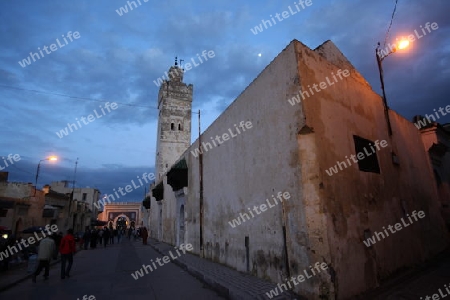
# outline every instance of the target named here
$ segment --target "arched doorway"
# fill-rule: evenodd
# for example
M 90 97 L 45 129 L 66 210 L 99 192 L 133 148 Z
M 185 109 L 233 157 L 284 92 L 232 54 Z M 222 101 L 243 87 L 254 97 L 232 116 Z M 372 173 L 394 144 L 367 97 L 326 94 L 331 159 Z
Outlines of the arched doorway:
M 126 215 L 122 214 L 118 216 L 114 219 L 115 228 L 118 230 L 125 230 L 129 227 L 131 223 L 129 218 Z
M 185 228 L 185 212 L 184 205 L 181 205 L 180 209 L 179 234 L 179 245 L 184 244 Z
M 159 220 L 158 229 L 158 239 L 161 240 L 162 240 L 162 205 L 159 203 L 158 202 L 159 206 L 159 218 L 158 222 Z

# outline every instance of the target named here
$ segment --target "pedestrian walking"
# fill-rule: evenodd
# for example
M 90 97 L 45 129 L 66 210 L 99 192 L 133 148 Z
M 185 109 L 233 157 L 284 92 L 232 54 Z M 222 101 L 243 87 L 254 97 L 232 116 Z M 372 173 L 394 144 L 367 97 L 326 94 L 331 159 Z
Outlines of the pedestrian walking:
M 73 229 L 69 229 L 66 234 L 61 241 L 60 247 L 59 248 L 61 255 L 61 279 L 65 279 L 66 276 L 70 278 L 70 272 L 73 262 L 73 256 L 76 251 L 76 246 L 75 239 L 73 235 Z M 68 265 L 66 269 L 66 264 L 68 261 Z
M 55 238 L 55 245 L 58 250 L 60 245 L 60 244 L 63 237 L 63 233 L 61 232 L 59 232 L 57 236 Z
M 83 236 L 84 244 L 84 250 L 87 250 L 88 248 L 89 243 L 90 245 L 91 239 L 91 232 L 88 225 L 87 227 L 86 225 L 85 231 Z
M 114 244 L 114 239 L 117 235 L 117 229 L 115 229 L 111 231 L 112 235 L 111 233 L 111 243 Z
M 56 232 L 52 234 L 51 237 L 55 243 L 54 253 L 53 258 L 56 260 L 58 258 L 59 252 L 59 245 L 60 241 L 59 236 Z
M 91 232 L 91 240 L 90 245 L 91 249 L 95 249 L 97 244 L 97 238 L 98 240 L 97 232 L 94 228 Z
M 33 274 L 32 279 L 33 283 L 36 283 L 36 277 L 39 275 L 43 268 L 45 268 L 44 275 L 44 280 L 47 280 L 49 276 L 50 261 L 55 255 L 55 248 L 56 250 L 55 242 L 53 239 L 48 236 L 45 237 L 45 238 L 40 241 L 38 253 L 38 259 L 39 263 L 37 268 L 35 272 Z
M 118 243 L 120 243 L 122 235 L 122 229 L 120 229 L 119 228 L 117 237 Z
M 117 236 L 117 229 L 113 229 L 115 230 L 110 230 L 110 235 L 111 233 L 110 238 L 110 243 L 113 244 L 114 244 L 114 237 Z
M 98 236 L 99 242 L 98 242 L 101 247 L 102 241 L 103 243 L 103 239 L 104 231 L 103 230 L 99 230 L 98 232 Z
M 145 228 L 147 227 L 143 227 L 140 232 L 141 232 L 142 239 L 143 241 L 143 245 L 147 245 L 148 233 L 147 229 Z
M 106 227 L 104 227 L 103 240 L 104 238 L 104 246 L 105 248 L 109 240 L 110 234 L 110 232 L 108 228 Z

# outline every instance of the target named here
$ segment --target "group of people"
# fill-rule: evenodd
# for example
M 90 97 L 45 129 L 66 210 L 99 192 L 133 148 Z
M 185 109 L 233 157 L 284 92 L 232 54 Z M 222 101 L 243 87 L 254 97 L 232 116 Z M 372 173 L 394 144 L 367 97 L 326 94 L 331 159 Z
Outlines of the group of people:
M 69 229 L 64 237 L 60 238 L 60 235 L 47 236 L 39 242 L 38 257 L 38 265 L 36 271 L 33 273 L 32 280 L 35 284 L 36 280 L 36 277 L 41 273 L 42 269 L 45 269 L 44 274 L 44 280 L 47 280 L 49 276 L 50 262 L 53 259 L 57 259 L 59 252 L 61 255 L 61 279 L 65 279 L 66 277 L 70 277 L 70 271 L 72 267 L 73 261 L 73 256 L 76 251 L 76 245 L 75 240 L 72 229 Z
M 148 232 L 146 228 L 147 227 L 142 227 L 135 229 L 137 228 L 131 228 L 131 226 L 128 230 L 128 239 L 131 240 L 131 236 L 133 236 L 135 241 L 138 239 L 142 238 L 143 244 L 147 246 Z
M 91 229 L 87 226 L 83 235 L 82 240 L 82 244 L 84 244 L 84 248 L 86 251 L 89 247 L 94 250 L 97 246 L 97 244 L 101 245 L 103 244 L 105 248 L 107 244 L 114 244 L 114 240 L 117 239 L 117 243 L 120 243 L 121 239 L 125 232 L 121 229 L 117 229 L 107 228 L 106 226 L 102 229 Z
M 69 229 L 66 235 L 62 237 L 62 234 L 55 234 L 51 236 L 47 236 L 40 241 L 38 253 L 38 266 L 32 277 L 32 281 L 36 283 L 36 278 L 41 272 L 44 268 L 44 280 L 47 280 L 49 276 L 50 263 L 52 259 L 57 259 L 59 252 L 61 255 L 61 279 L 69 278 L 73 262 L 73 256 L 76 251 L 76 242 L 73 234 L 73 230 Z M 114 239 L 117 238 L 117 242 L 120 243 L 122 237 L 125 233 L 125 229 L 108 229 L 106 226 L 102 229 L 90 229 L 87 225 L 80 244 L 84 245 L 84 249 L 87 250 L 89 245 L 91 249 L 95 249 L 98 244 L 103 244 L 105 248 L 108 243 L 114 244 Z M 146 227 L 134 228 L 128 228 L 128 238 L 131 239 L 132 234 L 135 240 L 141 237 L 144 245 L 147 245 L 148 233 Z
M 142 238 L 144 244 L 147 245 L 148 233 L 146 227 L 141 227 L 139 228 L 129 227 L 127 233 L 125 229 L 115 229 L 109 228 L 105 226 L 103 229 L 91 229 L 87 226 L 82 238 L 81 244 L 83 244 L 86 251 L 89 247 L 94 250 L 97 246 L 97 244 L 102 245 L 102 243 L 105 248 L 107 244 L 114 244 L 115 239 L 117 239 L 117 243 L 120 243 L 123 236 L 127 234 L 129 241 L 133 235 L 135 241 L 136 240 Z

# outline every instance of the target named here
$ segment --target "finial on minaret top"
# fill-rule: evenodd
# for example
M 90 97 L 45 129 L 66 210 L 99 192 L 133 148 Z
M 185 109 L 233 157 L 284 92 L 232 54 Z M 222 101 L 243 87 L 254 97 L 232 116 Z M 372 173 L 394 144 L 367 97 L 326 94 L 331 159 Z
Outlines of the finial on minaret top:
M 178 58 L 176 55 L 175 59 L 175 63 L 174 66 L 171 66 L 167 75 L 169 80 L 175 82 L 182 82 L 183 78 L 183 72 L 184 70 L 179 67 L 178 62 Z M 180 60 L 180 64 L 181 62 L 183 60 Z

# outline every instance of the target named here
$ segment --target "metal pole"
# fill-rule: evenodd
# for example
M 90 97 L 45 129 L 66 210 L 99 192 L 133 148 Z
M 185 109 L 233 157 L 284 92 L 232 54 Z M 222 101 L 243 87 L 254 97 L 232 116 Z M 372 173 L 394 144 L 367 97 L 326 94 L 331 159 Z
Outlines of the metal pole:
M 78 161 L 78 157 L 75 163 L 74 177 L 72 191 L 71 196 L 69 200 L 69 209 L 68 211 L 69 217 L 70 219 L 71 207 L 72 203 L 74 194 L 75 184 L 76 174 Z
M 35 182 L 35 188 L 33 198 L 36 194 L 37 186 L 38 177 L 40 168 L 40 164 L 42 160 L 40 160 L 38 164 L 36 173 Z
M 198 112 L 198 124 L 199 136 L 198 140 L 199 154 L 199 177 L 200 201 L 200 257 L 204 257 L 203 236 L 203 183 L 203 157 L 201 149 L 201 130 L 200 121 L 201 123 L 200 109 Z
M 388 128 L 388 131 L 389 135 L 392 135 L 392 130 L 389 115 L 389 108 L 387 102 L 386 94 L 385 92 L 384 79 L 382 66 L 382 62 L 383 58 L 380 57 L 379 53 L 379 49 L 377 46 L 376 51 L 376 56 L 379 73 L 380 78 L 383 97 L 383 103 L 385 116 Z

